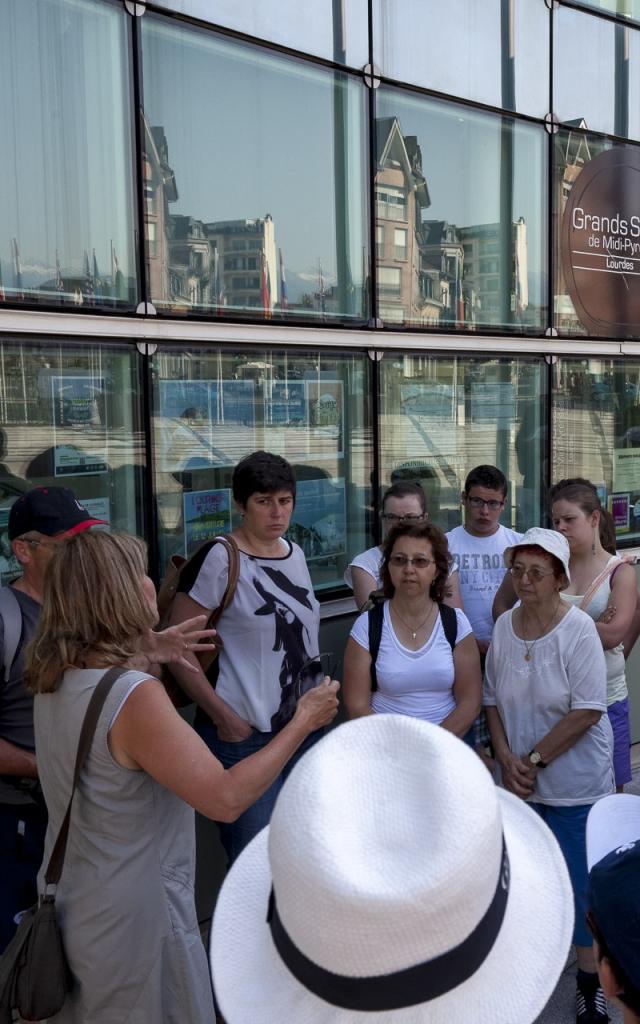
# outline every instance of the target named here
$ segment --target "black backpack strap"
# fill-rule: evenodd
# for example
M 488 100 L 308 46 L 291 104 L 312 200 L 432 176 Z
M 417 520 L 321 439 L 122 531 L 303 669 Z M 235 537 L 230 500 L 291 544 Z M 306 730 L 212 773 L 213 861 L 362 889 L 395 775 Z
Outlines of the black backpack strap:
M 377 602 L 373 603 L 368 612 L 369 651 L 371 659 L 370 674 L 371 672 L 371 690 L 373 694 L 378 688 L 377 684 L 376 663 L 381 641 L 384 609 L 384 602 Z
M 457 615 L 455 609 L 445 604 L 439 603 L 439 611 L 445 635 L 453 653 L 456 645 L 457 635 Z

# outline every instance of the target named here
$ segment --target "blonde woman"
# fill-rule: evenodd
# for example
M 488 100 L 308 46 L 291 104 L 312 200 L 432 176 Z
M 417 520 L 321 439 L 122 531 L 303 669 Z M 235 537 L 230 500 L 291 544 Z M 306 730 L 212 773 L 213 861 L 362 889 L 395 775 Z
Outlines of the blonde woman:
M 331 721 L 337 710 L 337 683 L 327 680 L 299 700 L 293 719 L 266 748 L 227 772 L 175 710 L 160 683 L 134 667 L 142 638 L 157 619 L 154 585 L 146 574 L 146 549 L 137 538 L 99 533 L 79 533 L 57 547 L 47 568 L 41 622 L 28 656 L 27 681 L 33 692 L 37 757 L 49 816 L 44 859 L 47 863 L 69 799 L 75 754 L 82 720 L 93 690 L 108 666 L 133 666 L 114 683 L 101 714 L 73 806 L 65 864 L 57 895 L 64 940 L 74 981 L 73 990 L 54 1024 L 110 1024 L 115 1021 L 202 1024 L 215 1018 L 205 953 L 200 938 L 193 897 L 194 851 L 194 809 L 217 820 L 232 821 L 267 789 L 309 733 Z

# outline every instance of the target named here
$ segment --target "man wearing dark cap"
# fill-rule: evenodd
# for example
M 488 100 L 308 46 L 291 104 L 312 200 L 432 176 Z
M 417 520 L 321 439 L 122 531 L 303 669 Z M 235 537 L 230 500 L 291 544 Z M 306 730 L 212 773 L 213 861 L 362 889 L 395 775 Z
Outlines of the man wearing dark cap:
M 70 489 L 58 487 L 38 487 L 24 494 L 11 507 L 7 532 L 14 552 L 23 572 L 9 587 L 0 587 L 0 954 L 4 949 L 15 931 L 14 915 L 32 904 L 36 898 L 36 876 L 41 864 L 47 817 L 38 784 L 34 741 L 32 696 L 23 685 L 23 660 L 25 648 L 35 631 L 40 615 L 44 574 L 52 550 L 63 538 L 103 522 L 92 518 L 78 502 Z
M 622 1006 L 624 1024 L 640 1024 L 640 797 L 626 793 L 608 796 L 593 805 L 587 821 L 587 856 L 589 871 L 589 904 L 588 923 L 594 936 L 594 948 L 602 990 L 606 996 Z

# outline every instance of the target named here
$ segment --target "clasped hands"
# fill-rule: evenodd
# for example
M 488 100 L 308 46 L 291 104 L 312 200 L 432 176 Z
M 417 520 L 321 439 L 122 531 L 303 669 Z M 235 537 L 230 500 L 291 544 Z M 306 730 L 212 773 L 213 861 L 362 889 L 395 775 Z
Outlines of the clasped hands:
M 518 757 L 509 750 L 499 760 L 502 772 L 502 781 L 504 788 L 523 799 L 527 799 L 534 791 L 538 768 L 526 759 Z

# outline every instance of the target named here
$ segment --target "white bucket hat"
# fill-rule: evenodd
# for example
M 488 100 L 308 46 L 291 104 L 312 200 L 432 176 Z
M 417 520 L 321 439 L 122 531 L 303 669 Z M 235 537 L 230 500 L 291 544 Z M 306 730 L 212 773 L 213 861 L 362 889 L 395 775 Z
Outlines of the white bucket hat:
M 573 897 L 565 862 L 554 837 L 537 814 L 518 798 L 496 787 L 475 753 L 444 729 L 403 715 L 373 715 L 340 726 L 312 748 L 294 769 L 278 797 L 271 822 L 239 855 L 222 887 L 213 919 L 210 953 L 215 990 L 226 1024 L 469 1024 L 530 1024 L 544 1008 L 565 964 L 573 929 Z
M 565 537 L 557 531 L 537 527 L 528 529 L 520 541 L 516 544 L 506 548 L 504 552 L 504 558 L 506 566 L 511 566 L 515 551 L 519 548 L 527 546 L 537 546 L 558 559 L 561 563 L 568 581 L 570 582 L 569 562 L 570 556 L 569 544 Z

